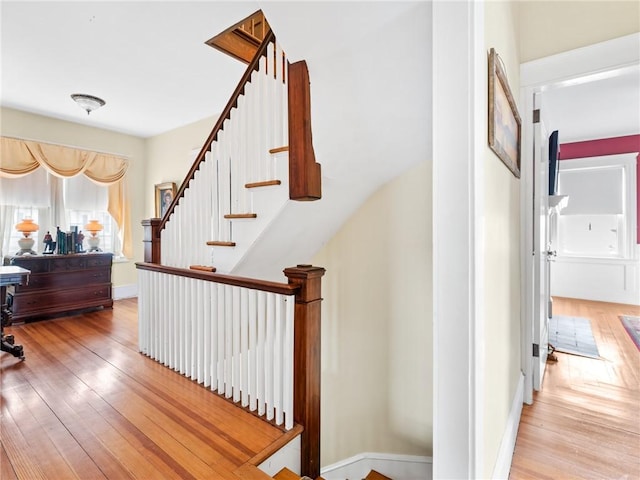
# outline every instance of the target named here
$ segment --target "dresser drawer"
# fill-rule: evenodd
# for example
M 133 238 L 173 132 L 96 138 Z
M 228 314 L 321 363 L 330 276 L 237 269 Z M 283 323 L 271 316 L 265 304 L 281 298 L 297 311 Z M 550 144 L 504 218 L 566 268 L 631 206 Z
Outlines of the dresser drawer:
M 95 269 L 70 271 L 61 276 L 59 273 L 49 273 L 38 275 L 31 275 L 28 284 L 16 286 L 13 289 L 16 293 L 29 292 L 36 290 L 61 289 L 65 289 L 90 285 L 109 283 L 111 280 L 111 269 Z
M 12 302 L 12 307 L 13 317 L 17 319 L 26 315 L 45 314 L 64 312 L 99 306 L 112 306 L 111 284 L 104 284 L 79 288 L 41 291 L 25 294 L 17 295 L 13 295 Z
M 61 258 L 55 258 L 50 260 L 50 272 L 56 272 L 74 270 L 79 270 L 85 267 L 86 260 L 82 255 L 77 257 Z

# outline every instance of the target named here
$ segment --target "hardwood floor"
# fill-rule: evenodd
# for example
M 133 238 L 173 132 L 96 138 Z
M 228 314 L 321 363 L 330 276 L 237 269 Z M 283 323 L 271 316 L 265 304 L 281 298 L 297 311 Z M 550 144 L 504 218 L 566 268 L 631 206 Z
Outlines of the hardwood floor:
M 558 363 L 548 363 L 542 390 L 534 395 L 533 406 L 524 405 L 510 475 L 511 480 L 529 479 L 640 479 L 640 353 L 624 329 L 618 317 L 623 314 L 640 316 L 640 307 L 561 298 L 554 298 L 554 314 L 590 318 L 601 359 L 593 359 L 556 352 Z
M 115 302 L 113 309 L 10 327 L 6 331 L 15 335 L 16 343 L 24 345 L 26 361 L 22 362 L 6 353 L 0 355 L 1 391 L 0 479 L 10 479 L 205 479 L 270 478 L 254 467 L 279 444 L 289 439 L 291 435 L 220 398 L 208 390 L 139 353 L 137 349 L 137 303 L 134 298 Z

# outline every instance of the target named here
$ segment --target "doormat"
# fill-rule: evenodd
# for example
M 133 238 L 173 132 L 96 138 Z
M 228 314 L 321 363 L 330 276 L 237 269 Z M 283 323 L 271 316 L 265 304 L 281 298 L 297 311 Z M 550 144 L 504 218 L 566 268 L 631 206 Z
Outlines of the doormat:
M 634 316 L 629 316 L 621 315 L 619 317 L 625 329 L 638 349 L 640 351 L 640 317 Z
M 549 344 L 554 347 L 556 351 L 592 358 L 600 358 L 597 346 L 591 328 L 590 320 L 586 318 L 563 316 L 558 315 L 552 317 L 549 321 Z

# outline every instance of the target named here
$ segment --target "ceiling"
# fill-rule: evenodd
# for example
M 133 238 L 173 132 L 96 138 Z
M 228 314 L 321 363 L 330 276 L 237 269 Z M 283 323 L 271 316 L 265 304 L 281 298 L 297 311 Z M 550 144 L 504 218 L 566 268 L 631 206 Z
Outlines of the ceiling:
M 157 1 L 121 2 L 103 1 L 1 1 L 0 67 L 1 79 L 0 102 L 2 106 L 143 137 L 153 136 L 219 113 L 230 97 L 245 68 L 244 64 L 208 46 L 204 42 L 260 8 L 264 10 L 275 31 L 295 40 L 286 45 L 290 58 L 319 59 L 340 51 L 358 36 L 363 37 L 408 8 L 401 2 L 350 2 L 341 4 L 339 17 L 335 17 L 335 7 L 323 2 L 191 1 L 179 2 Z M 545 92 L 543 100 L 550 129 L 559 129 L 562 142 L 636 133 L 640 132 L 640 71 L 636 66 L 620 75 Z M 71 93 L 86 93 L 103 98 L 107 104 L 89 115 L 71 100 Z M 384 99 L 377 89 L 378 107 L 383 108 Z M 334 35 L 325 35 L 329 25 Z
M 637 65 L 610 73 L 585 80 L 573 85 L 550 89 L 542 94 L 542 110 L 550 131 L 558 130 L 561 143 L 613 137 L 640 133 L 640 69 Z
M 149 137 L 219 113 L 231 96 L 245 68 L 244 64 L 208 46 L 204 42 L 260 8 L 256 2 L 56 2 L 6 1 L 1 2 L 1 39 L 0 61 L 2 106 L 143 137 Z M 107 105 L 87 115 L 69 96 L 74 93 L 85 93 L 103 98 Z

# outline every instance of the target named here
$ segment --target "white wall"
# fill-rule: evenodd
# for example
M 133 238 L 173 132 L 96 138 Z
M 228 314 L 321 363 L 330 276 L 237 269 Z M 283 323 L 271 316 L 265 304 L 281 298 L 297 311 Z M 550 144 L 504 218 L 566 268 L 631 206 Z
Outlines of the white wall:
M 432 447 L 432 365 L 431 164 L 425 161 L 381 188 L 359 209 L 313 259 L 311 263 L 327 268 L 327 273 L 323 279 L 322 332 L 322 405 L 321 409 L 322 465 L 328 465 L 363 452 L 380 452 L 430 456 Z
M 620 1 L 605 0 L 589 1 L 559 0 L 527 0 L 518 2 L 520 14 L 520 61 L 525 62 L 619 37 L 640 31 L 640 2 L 624 0 Z
M 192 153 L 195 149 L 199 152 L 215 124 L 217 117 L 210 117 L 153 137 L 146 139 L 147 171 L 145 177 L 141 179 L 140 186 L 145 193 L 145 202 L 144 206 L 145 218 L 155 217 L 155 208 L 154 185 L 166 182 L 175 182 L 178 189 L 192 165 Z
M 520 198 L 521 180 L 515 177 L 495 154 L 487 146 L 485 158 L 485 275 L 484 282 L 485 328 L 484 445 L 484 478 L 490 478 L 494 470 L 521 374 L 520 274 Z M 485 7 L 485 39 L 487 52 L 492 46 L 503 60 L 511 89 L 517 103 L 519 87 L 519 29 L 517 4 L 509 2 L 486 2 Z

